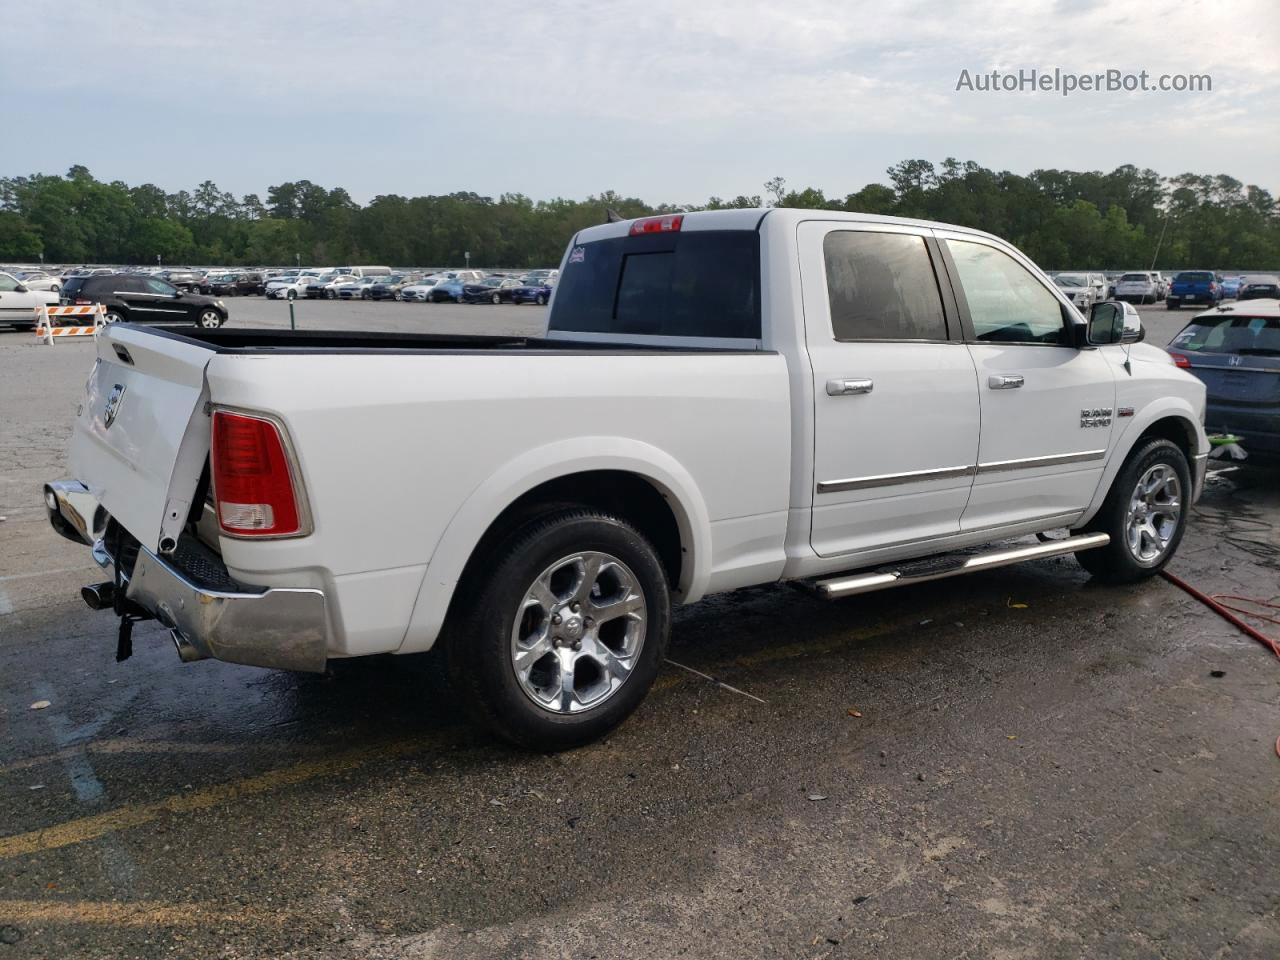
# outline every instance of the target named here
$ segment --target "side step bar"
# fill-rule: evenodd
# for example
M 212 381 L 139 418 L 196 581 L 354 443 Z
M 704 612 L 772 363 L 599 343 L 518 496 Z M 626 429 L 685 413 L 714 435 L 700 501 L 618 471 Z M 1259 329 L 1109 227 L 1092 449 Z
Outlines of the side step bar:
M 812 586 L 821 595 L 831 600 L 879 590 L 919 583 L 997 568 L 1029 560 L 1057 556 L 1104 546 L 1111 542 L 1107 533 L 1093 533 L 979 554 L 944 555 L 906 564 L 899 569 L 886 569 L 838 576 L 814 582 Z

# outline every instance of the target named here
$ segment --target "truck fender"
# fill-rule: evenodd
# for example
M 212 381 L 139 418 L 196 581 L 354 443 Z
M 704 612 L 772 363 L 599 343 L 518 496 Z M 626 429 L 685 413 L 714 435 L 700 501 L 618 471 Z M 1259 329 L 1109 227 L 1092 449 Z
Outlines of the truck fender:
M 615 437 L 578 437 L 526 450 L 500 467 L 469 496 L 454 515 L 432 551 L 399 652 L 410 653 L 431 649 L 443 625 L 453 592 L 474 549 L 495 518 L 521 496 L 543 483 L 576 473 L 607 470 L 632 473 L 650 482 L 669 502 L 679 527 L 684 557 L 679 593 L 682 601 L 690 603 L 703 595 L 711 572 L 710 521 L 706 505 L 692 476 L 676 459 L 660 449 L 638 440 Z
M 1143 406 L 1133 418 L 1116 419 L 1116 425 L 1122 425 L 1119 433 L 1114 439 L 1112 449 L 1092 501 L 1075 526 L 1082 526 L 1090 520 L 1102 506 L 1117 474 L 1141 437 L 1153 423 L 1166 418 L 1178 418 L 1194 433 L 1193 454 L 1209 452 L 1209 444 L 1198 414 L 1186 399 L 1175 396 L 1162 396 Z M 1188 464 L 1195 478 L 1195 462 Z

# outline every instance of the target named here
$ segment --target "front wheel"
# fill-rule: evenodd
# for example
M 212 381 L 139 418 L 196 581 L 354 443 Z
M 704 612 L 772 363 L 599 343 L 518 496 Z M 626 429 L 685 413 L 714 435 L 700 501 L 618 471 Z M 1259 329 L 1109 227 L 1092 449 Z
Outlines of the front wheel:
M 455 303 L 461 304 L 465 302 L 465 297 L 461 293 L 455 297 Z
M 1159 572 L 1174 555 L 1184 533 L 1193 490 L 1189 466 L 1182 449 L 1166 439 L 1152 439 L 1133 451 L 1117 475 L 1103 505 L 1083 531 L 1108 533 L 1112 539 L 1107 546 L 1078 552 L 1075 556 L 1080 564 L 1097 579 L 1112 583 L 1130 583 L 1145 579 Z
M 502 301 L 500 295 L 496 293 L 494 293 L 491 298 L 492 305 L 500 305 Z
M 297 295 L 296 291 L 290 290 L 287 293 L 287 299 L 291 301 L 296 300 Z
M 595 510 L 561 509 L 528 522 L 474 565 L 463 586 L 458 620 L 450 626 L 447 650 L 453 683 L 475 715 L 501 737 L 519 746 L 542 750 L 566 749 L 599 738 L 627 717 L 647 694 L 663 661 L 670 630 L 670 596 L 665 571 L 650 541 L 623 519 Z
M 198 317 L 197 322 L 198 326 L 207 329 L 215 329 L 219 327 L 223 324 L 224 320 L 221 314 L 212 309 L 208 309 L 201 312 Z

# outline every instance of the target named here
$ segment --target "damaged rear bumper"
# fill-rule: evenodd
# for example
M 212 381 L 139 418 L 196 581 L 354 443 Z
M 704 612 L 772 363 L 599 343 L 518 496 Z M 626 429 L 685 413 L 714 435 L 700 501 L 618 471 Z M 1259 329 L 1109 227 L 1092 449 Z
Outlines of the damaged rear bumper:
M 323 672 L 327 661 L 331 629 L 325 593 L 320 589 L 254 587 L 235 582 L 214 552 L 184 536 L 173 555 L 160 556 L 140 544 L 132 564 L 118 572 L 128 600 L 172 631 L 180 657 L 187 662 L 209 658 L 235 663 L 295 671 Z M 114 569 L 118 559 L 111 554 L 110 519 L 87 488 L 75 481 L 48 484 L 45 489 L 46 506 L 52 527 L 63 536 L 91 547 L 94 559 L 101 567 Z

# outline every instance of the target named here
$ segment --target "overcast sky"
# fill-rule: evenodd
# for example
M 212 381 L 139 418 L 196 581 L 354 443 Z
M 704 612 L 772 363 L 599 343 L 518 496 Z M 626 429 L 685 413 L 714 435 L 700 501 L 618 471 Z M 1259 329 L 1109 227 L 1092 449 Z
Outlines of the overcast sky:
M 1164 173 L 1226 173 L 1280 194 L 1280 3 L 1275 0 L 873 0 L 788 0 L 771 4 L 725 0 L 529 0 L 463 4 L 314 0 L 273 3 L 46 0 L 27 7 L 0 60 L 0 81 L 8 116 L 0 137 L 0 174 L 59 173 L 80 162 L 100 178 L 155 183 L 171 191 L 211 179 L 227 190 L 264 195 L 268 185 L 298 178 L 347 189 L 362 203 L 381 193 L 522 192 L 535 198 L 576 197 L 609 189 L 655 202 L 701 202 L 711 195 L 757 194 L 772 175 L 839 196 L 885 177 L 884 168 L 900 159 L 954 157 L 1020 173 L 1043 167 L 1107 170 L 1128 162 Z M 1056 67 L 1085 74 L 1108 69 L 1212 75 L 1212 93 L 957 93 L 959 73 Z

